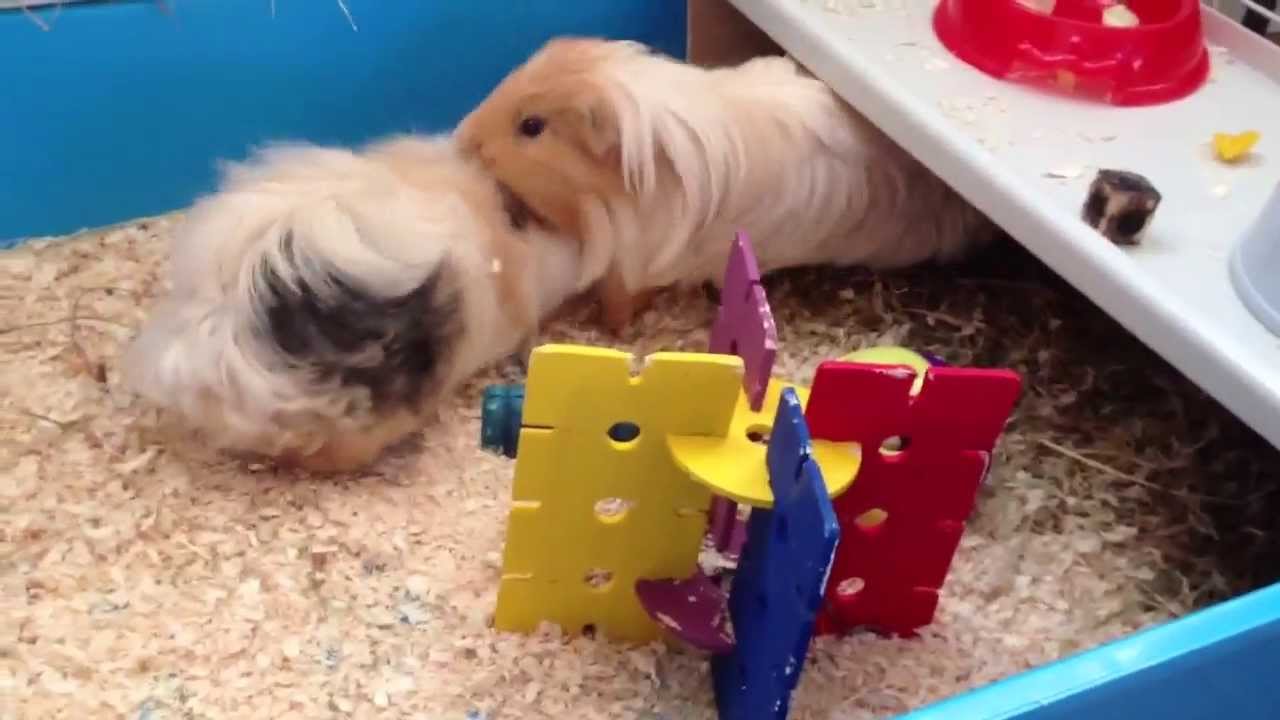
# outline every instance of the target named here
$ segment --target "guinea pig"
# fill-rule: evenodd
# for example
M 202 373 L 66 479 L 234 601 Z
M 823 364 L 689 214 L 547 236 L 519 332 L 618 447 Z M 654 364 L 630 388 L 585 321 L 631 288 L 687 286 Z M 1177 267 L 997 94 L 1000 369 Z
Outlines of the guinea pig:
M 197 201 L 176 230 L 171 250 L 171 292 L 156 306 L 125 354 L 125 378 L 138 394 L 173 414 L 220 449 L 266 455 L 314 471 L 347 471 L 369 464 L 389 446 L 422 427 L 441 398 L 469 375 L 530 345 L 542 319 L 570 298 L 580 273 L 578 241 L 547 231 L 538 217 L 444 136 L 404 136 L 384 140 L 358 151 L 302 145 L 274 145 L 224 169 L 217 192 Z
M 580 289 L 595 288 L 613 329 L 629 321 L 639 299 L 668 284 L 719 283 L 736 229 L 748 231 L 762 272 L 803 265 L 861 265 L 880 270 L 955 257 L 995 229 L 977 210 L 837 96 L 831 89 L 786 57 L 761 57 L 734 67 L 707 69 L 662 56 L 635 42 L 583 38 L 553 39 L 504 79 L 458 126 L 457 142 L 559 230 L 582 242 Z

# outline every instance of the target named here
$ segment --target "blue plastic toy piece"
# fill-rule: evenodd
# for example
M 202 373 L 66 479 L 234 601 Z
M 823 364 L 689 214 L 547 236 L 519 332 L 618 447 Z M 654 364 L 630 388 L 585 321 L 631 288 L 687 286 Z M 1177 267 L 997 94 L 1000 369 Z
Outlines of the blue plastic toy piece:
M 525 390 L 522 384 L 492 385 L 485 388 L 483 393 L 481 427 L 481 447 L 486 450 L 502 454 L 509 458 L 516 458 L 519 436 L 522 423 L 522 414 Z
M 720 720 L 783 720 L 788 713 L 791 694 L 797 684 L 809 646 L 840 531 L 839 525 L 819 468 L 811 458 L 812 445 L 801 405 L 792 387 L 783 391 L 766 454 L 775 506 L 770 510 L 754 509 L 748 523 L 748 536 L 729 598 L 729 611 L 737 641 L 733 653 L 712 657 L 712 676 Z

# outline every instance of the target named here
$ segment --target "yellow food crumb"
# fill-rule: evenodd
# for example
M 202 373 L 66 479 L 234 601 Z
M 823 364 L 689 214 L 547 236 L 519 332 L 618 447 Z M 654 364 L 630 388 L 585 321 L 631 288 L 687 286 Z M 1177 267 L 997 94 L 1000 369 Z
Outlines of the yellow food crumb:
M 1213 137 L 1213 146 L 1215 154 L 1219 160 L 1226 162 L 1235 162 L 1249 153 L 1260 138 L 1260 133 L 1252 130 L 1237 134 L 1223 133 L 1215 133 Z

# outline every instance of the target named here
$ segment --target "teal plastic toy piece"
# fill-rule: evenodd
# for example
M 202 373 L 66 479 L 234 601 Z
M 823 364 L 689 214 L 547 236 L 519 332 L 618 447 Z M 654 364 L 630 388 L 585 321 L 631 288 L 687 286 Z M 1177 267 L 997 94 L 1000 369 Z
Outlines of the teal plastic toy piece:
M 492 385 L 485 388 L 483 394 L 481 424 L 481 447 L 485 450 L 497 453 L 513 459 L 516 457 L 521 424 L 525 390 L 522 384 Z

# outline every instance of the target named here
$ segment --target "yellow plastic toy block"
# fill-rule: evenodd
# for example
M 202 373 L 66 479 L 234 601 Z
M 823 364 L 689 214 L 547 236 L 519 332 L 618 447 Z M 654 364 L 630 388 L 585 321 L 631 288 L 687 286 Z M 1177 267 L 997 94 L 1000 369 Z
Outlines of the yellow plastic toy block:
M 641 607 L 633 589 L 636 579 L 679 578 L 693 574 L 706 525 L 710 494 L 706 487 L 691 481 L 667 452 L 667 435 L 723 437 L 730 429 L 742 382 L 742 361 L 730 356 L 701 353 L 660 353 L 649 356 L 639 377 L 631 377 L 632 355 L 602 348 L 548 344 L 535 350 L 530 362 L 508 531 L 494 624 L 501 630 L 529 632 L 544 620 L 556 623 L 572 634 L 590 626 L 614 640 L 645 642 L 659 638 L 662 632 Z
M 782 390 L 793 386 L 801 403 L 806 404 L 810 389 L 771 378 L 760 412 L 752 411 L 744 393 L 739 396 L 730 430 L 725 437 L 700 437 L 672 436 L 668 438 L 669 449 L 676 461 L 693 479 L 714 491 L 739 503 L 757 507 L 772 507 L 772 496 L 765 459 L 766 446 L 757 440 L 769 432 Z M 838 443 L 815 439 L 813 450 L 831 497 L 836 498 L 852 484 L 861 462 L 860 446 L 856 443 Z M 906 348 L 891 346 L 877 346 L 850 353 L 842 357 L 840 361 L 909 366 L 918 374 L 911 393 L 919 392 L 930 364 L 924 356 Z
M 727 434 L 722 437 L 672 435 L 668 437 L 668 446 L 675 461 L 693 480 L 706 486 L 716 493 L 740 503 L 755 507 L 772 507 L 773 501 L 766 461 L 766 444 L 761 440 L 770 432 L 782 391 L 788 387 L 793 388 L 802 405 L 807 402 L 809 389 L 771 378 L 760 411 L 752 411 L 746 393 L 740 393 L 735 405 L 733 420 Z M 812 453 L 819 465 L 831 497 L 836 497 L 845 491 L 853 481 L 860 464 L 861 456 L 859 444 L 814 440 Z
M 910 391 L 910 395 L 918 395 L 931 365 L 927 358 L 920 354 L 909 349 L 897 346 L 874 346 L 850 353 L 840 358 L 840 361 L 882 365 L 900 365 L 912 368 L 916 373 L 916 378 Z

